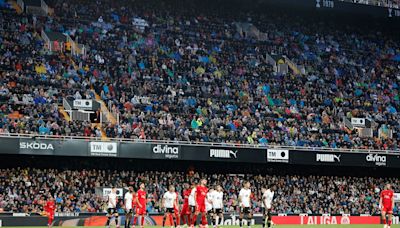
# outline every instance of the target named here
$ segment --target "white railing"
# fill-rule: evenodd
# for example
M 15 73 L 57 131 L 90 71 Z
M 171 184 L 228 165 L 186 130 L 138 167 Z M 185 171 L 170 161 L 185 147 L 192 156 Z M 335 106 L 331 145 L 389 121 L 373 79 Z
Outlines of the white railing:
M 187 145 L 206 146 L 219 146 L 240 148 L 257 149 L 277 149 L 300 150 L 312 151 L 335 152 L 365 153 L 373 153 L 396 154 L 396 155 L 400 154 L 400 150 L 387 150 L 365 149 L 355 149 L 337 148 L 315 147 L 291 146 L 274 145 L 270 145 L 266 146 L 253 144 L 229 143 L 207 142 L 184 141 L 162 140 L 138 139 L 114 138 L 108 138 L 108 140 L 119 142 L 136 143 L 150 143 L 173 144 Z M 38 135 L 40 134 L 26 134 L 4 133 L 0 133 L 0 138 L 28 138 L 43 139 L 66 140 L 81 140 L 100 141 L 103 139 L 100 137 L 71 136 Z
M 41 6 L 42 10 L 46 13 L 47 16 L 49 12 L 49 7 L 48 6 L 45 2 L 44 0 L 41 0 Z
M 17 4 L 18 4 L 22 11 L 23 12 L 25 12 L 25 8 L 24 1 L 22 0 L 17 0 Z
M 41 31 L 41 38 L 47 42 L 50 42 L 50 40 L 46 33 L 44 29 Z
M 267 63 L 273 66 L 274 67 L 276 67 L 277 63 L 276 62 L 272 57 L 270 54 L 266 53 L 266 59 Z
M 284 54 L 283 56 L 285 60 L 285 63 L 287 63 L 289 67 L 293 70 L 296 75 L 302 74 L 301 73 L 301 72 L 298 66 L 291 60 L 286 56 Z
M 372 138 L 373 136 L 373 132 L 372 128 L 360 128 L 358 131 L 359 136 L 363 138 Z
M 73 110 L 72 109 L 66 98 L 63 98 L 63 106 L 66 111 L 68 110 L 69 111 Z
M 354 128 L 352 124 L 347 118 L 347 117 L 344 116 L 343 118 L 343 122 L 345 126 L 351 130 L 355 129 Z

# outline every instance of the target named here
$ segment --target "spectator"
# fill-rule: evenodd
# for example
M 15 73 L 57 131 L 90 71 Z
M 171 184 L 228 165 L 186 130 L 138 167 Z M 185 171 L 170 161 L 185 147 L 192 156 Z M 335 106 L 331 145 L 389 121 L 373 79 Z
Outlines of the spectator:
M 227 213 L 237 210 L 237 195 L 244 180 L 250 180 L 255 198 L 252 203 L 256 211 L 260 211 L 261 203 L 261 187 L 276 184 L 278 188 L 276 195 L 276 205 L 273 212 L 292 214 L 304 213 L 335 214 L 345 213 L 358 214 L 379 214 L 379 193 L 386 183 L 392 183 L 396 192 L 400 191 L 398 179 L 388 178 L 317 176 L 300 176 L 294 175 L 288 176 L 249 174 L 244 176 L 231 174 L 229 175 L 196 173 L 192 176 L 178 172 L 154 172 L 136 173 L 132 171 L 82 170 L 31 169 L 14 168 L 12 169 L 0 169 L 0 206 L 4 211 L 23 212 L 40 212 L 42 196 L 50 194 L 55 197 L 59 212 L 101 212 L 105 210 L 102 196 L 95 194 L 95 188 L 112 186 L 125 187 L 131 185 L 137 188 L 139 183 L 143 181 L 147 182 L 148 200 L 147 209 L 151 212 L 160 212 L 160 196 L 164 194 L 170 184 L 176 185 L 177 191 L 181 192 L 183 183 L 196 178 L 208 178 L 210 187 L 219 184 L 223 186 L 225 196 L 224 209 Z M 396 203 L 395 212 L 400 207 Z

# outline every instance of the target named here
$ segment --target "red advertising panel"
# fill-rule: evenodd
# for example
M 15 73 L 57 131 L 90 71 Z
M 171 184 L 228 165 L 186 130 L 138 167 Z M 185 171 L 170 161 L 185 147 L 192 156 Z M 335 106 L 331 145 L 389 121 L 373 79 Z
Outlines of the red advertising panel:
M 275 225 L 314 225 L 337 224 L 380 224 L 380 216 L 358 216 L 344 215 L 340 216 L 324 215 L 311 216 L 303 215 L 288 215 L 282 214 L 278 216 L 273 216 L 272 220 Z M 86 214 L 88 215 L 83 215 L 67 217 L 56 217 L 55 226 L 105 226 L 107 219 L 107 217 L 103 215 L 94 215 Z M 145 217 L 145 226 L 161 226 L 163 215 L 150 215 Z M 225 214 L 223 222 L 224 226 L 239 225 L 239 218 L 237 215 Z M 3 221 L 3 225 L 9 226 L 21 223 L 21 217 L 14 217 L 11 216 L 7 217 L 0 217 Z M 262 223 L 262 215 L 257 214 L 249 221 L 251 225 L 257 225 Z M 35 224 L 34 219 L 39 217 L 24 217 L 24 218 L 33 220 L 29 222 L 25 220 L 26 224 Z M 392 220 L 393 224 L 399 224 L 399 216 L 394 216 Z M 119 218 L 119 224 L 124 224 L 126 216 L 122 215 Z M 112 221 L 112 225 L 114 225 L 114 221 Z M 42 223 L 46 222 L 44 219 Z
M 275 224 L 289 224 L 304 225 L 327 224 L 380 224 L 380 216 L 274 216 L 272 220 Z

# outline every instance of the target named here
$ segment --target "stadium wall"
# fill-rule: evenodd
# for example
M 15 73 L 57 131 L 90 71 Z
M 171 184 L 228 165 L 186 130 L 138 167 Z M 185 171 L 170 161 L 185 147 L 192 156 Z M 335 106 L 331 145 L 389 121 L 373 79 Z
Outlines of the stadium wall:
M 125 158 L 155 160 L 216 162 L 229 163 L 270 164 L 306 165 L 325 166 L 369 167 L 377 168 L 400 168 L 400 153 L 394 153 L 374 151 L 348 150 L 313 148 L 270 148 L 233 146 L 189 144 L 159 143 L 155 143 L 112 141 L 93 141 L 74 139 L 19 138 L 14 138 L 0 137 L 0 143 L 2 147 L 0 150 L 0 154 L 23 155 L 67 156 L 82 157 L 98 157 Z

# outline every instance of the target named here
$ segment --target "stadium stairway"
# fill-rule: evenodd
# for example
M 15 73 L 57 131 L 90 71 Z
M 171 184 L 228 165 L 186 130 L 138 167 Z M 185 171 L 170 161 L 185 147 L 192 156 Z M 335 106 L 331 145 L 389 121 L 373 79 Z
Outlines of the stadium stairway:
M 104 140 L 109 140 L 105 132 L 100 123 L 93 123 L 91 127 L 93 128 L 97 128 L 100 129 L 101 133 L 101 139 Z M 63 115 L 64 119 L 69 122 L 70 120 L 71 122 L 71 119 L 69 115 L 62 106 L 57 107 L 59 108 L 59 112 Z
M 100 129 L 101 133 L 101 140 L 105 141 L 109 141 L 109 139 L 106 134 L 106 133 L 103 128 L 101 124 L 102 123 L 92 123 L 92 128 L 95 128 Z
M 97 93 L 92 89 L 92 91 L 95 95 L 95 99 L 100 103 L 101 107 L 101 112 L 107 114 L 105 115 L 108 121 L 114 125 L 117 123 L 116 119 L 108 109 L 105 103 Z M 101 136 L 102 140 L 109 140 L 105 132 L 101 123 L 93 123 L 92 126 L 92 128 L 96 128 L 100 129 L 102 137 Z M 78 66 L 72 58 L 72 57 L 69 56 L 69 58 L 75 70 L 79 70 L 79 68 Z
M 64 119 L 69 122 L 71 121 L 69 114 L 66 112 L 62 106 L 59 106 L 58 108 L 59 112 L 63 115 Z
M 295 75 L 297 75 L 301 74 L 301 72 L 297 65 L 287 57 L 285 55 L 284 59 L 285 57 L 285 61 L 290 69 L 292 70 Z
M 16 1 L 12 0 L 8 1 L 8 3 L 13 7 L 11 8 L 15 9 L 18 14 L 21 14 L 23 12 L 21 8 L 17 3 Z
M 267 39 L 268 35 L 267 34 L 262 32 L 255 26 L 251 23 L 235 23 L 237 31 L 241 34 L 245 34 L 244 36 L 259 40 L 263 40 Z M 295 75 L 300 75 L 301 73 L 301 71 L 297 65 L 287 57 L 283 57 L 285 58 L 285 62 Z
M 95 98 L 101 105 L 101 112 L 104 113 L 107 119 L 112 125 L 116 125 L 117 123 L 117 121 L 115 117 L 108 109 L 105 103 L 97 93 L 93 90 L 91 91 L 95 94 Z

